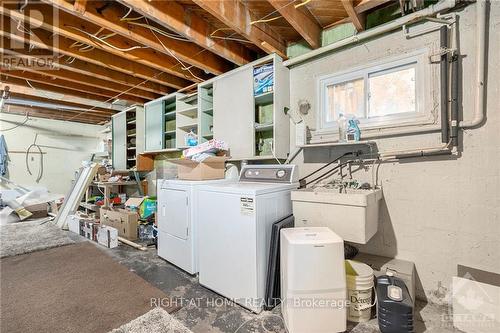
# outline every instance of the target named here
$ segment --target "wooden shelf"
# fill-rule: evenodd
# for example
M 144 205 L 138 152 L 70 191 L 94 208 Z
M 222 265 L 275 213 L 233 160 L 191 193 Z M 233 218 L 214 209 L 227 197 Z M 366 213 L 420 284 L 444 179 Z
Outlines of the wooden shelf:
M 191 118 L 197 118 L 198 114 L 198 108 L 196 104 L 195 106 L 177 111 L 177 113 Z
M 185 125 L 181 126 L 178 126 L 178 129 L 185 131 L 189 131 L 193 128 L 197 128 L 198 126 L 197 122 L 192 124 Z
M 256 133 L 257 132 L 260 132 L 269 131 L 274 129 L 274 124 L 257 124 L 257 123 L 254 125 Z
M 273 103 L 274 97 L 274 91 L 269 92 L 265 93 L 256 96 L 254 97 L 255 99 L 255 105 L 269 104 Z

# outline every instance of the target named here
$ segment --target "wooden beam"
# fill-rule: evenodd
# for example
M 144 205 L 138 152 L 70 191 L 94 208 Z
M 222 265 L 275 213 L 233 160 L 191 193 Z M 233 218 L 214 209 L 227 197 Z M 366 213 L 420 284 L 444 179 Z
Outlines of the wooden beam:
M 153 68 L 166 73 L 161 75 L 160 80 L 153 79 L 153 81 L 178 89 L 188 85 L 192 82 L 199 82 L 211 77 L 200 70 L 195 68 L 191 69 L 191 72 L 200 79 L 194 77 L 190 72 L 183 70 L 178 62 L 170 57 L 164 55 L 149 49 L 137 49 L 125 52 L 124 50 L 138 44 L 128 42 L 127 39 L 120 37 L 111 37 L 106 40 L 116 48 L 107 47 L 105 44 L 98 43 L 87 35 L 74 28 L 90 32 L 97 32 L 99 28 L 83 20 L 61 11 L 58 13 L 59 21 L 54 22 L 51 12 L 52 8 L 48 5 L 36 3 L 29 3 L 26 8 L 33 11 L 38 11 L 42 14 L 40 18 L 36 16 L 29 17 L 29 21 L 31 25 L 70 39 L 71 40 L 70 47 L 75 41 L 98 48 L 100 52 L 92 52 L 94 58 L 101 56 L 107 58 L 113 55 L 120 57 L 113 57 L 121 68 L 124 66 L 135 69 L 139 78 L 141 73 L 140 69 L 145 67 L 138 64 L 146 65 L 144 72 L 151 72 Z M 0 14 L 18 20 L 25 20 L 27 17 L 16 9 L 15 4 L 8 3 L 0 7 Z M 78 52 L 78 48 L 73 48 L 72 52 Z M 126 60 L 130 61 L 128 64 Z
M 111 99 L 117 98 L 139 103 L 142 104 L 149 100 L 133 96 L 128 94 L 124 94 L 117 97 L 118 93 L 108 90 L 100 88 L 96 88 L 83 83 L 77 83 L 60 79 L 50 74 L 42 74 L 20 70 L 6 70 L 2 67 L 2 74 L 11 77 L 27 80 L 30 82 L 35 82 L 67 89 L 70 89 L 84 93 L 88 92 L 94 95 L 102 96 Z
M 2 83 L 0 80 L 0 90 L 4 89 L 6 85 L 9 86 L 11 94 L 12 95 L 28 96 L 32 98 L 44 100 L 51 100 L 54 104 L 55 102 L 60 103 L 76 103 L 83 106 L 85 108 L 90 108 L 101 109 L 105 111 L 118 112 L 123 111 L 124 107 L 120 106 L 110 103 L 106 103 L 99 101 L 88 99 L 82 98 L 80 97 L 53 92 L 45 91 L 38 89 L 34 89 L 30 87 L 24 80 L 22 85 L 14 84 L 11 82 Z M 72 102 L 67 102 L 70 100 Z
M 24 66 L 12 64 L 8 67 L 18 70 L 22 70 L 64 80 L 71 82 L 101 89 L 101 88 L 119 93 L 126 91 L 126 95 L 129 95 L 150 100 L 158 98 L 162 96 L 161 94 L 157 94 L 142 90 L 118 83 L 112 83 L 106 80 L 105 80 L 91 76 L 90 73 L 80 74 L 60 68 L 57 65 L 53 68 L 49 68 L 45 69 L 41 68 L 34 68 L 30 66 Z M 9 50 L 3 49 L 0 48 L 0 52 L 4 54 L 9 54 L 16 55 Z
M 116 110 L 99 107 L 77 103 L 72 102 L 64 100 L 56 100 L 52 98 L 42 97 L 28 94 L 13 92 L 11 88 L 9 100 L 13 98 L 23 100 L 28 102 L 26 103 L 32 102 L 30 101 L 42 103 L 62 105 L 71 108 L 75 108 L 88 109 L 92 108 L 97 111 L 103 111 L 109 114 L 113 114 L 117 112 Z
M 9 114 L 24 115 L 28 114 L 31 117 L 36 117 L 48 119 L 68 121 L 85 123 L 92 124 L 96 124 L 107 121 L 112 117 L 110 116 L 104 116 L 94 117 L 89 115 L 84 112 L 81 114 L 65 110 L 66 111 L 56 111 L 43 109 L 39 108 L 21 107 L 17 106 L 7 105 L 4 112 Z
M 151 20 L 153 20 L 171 30 L 176 32 L 200 46 L 215 53 L 229 61 L 239 65 L 243 65 L 255 59 L 250 50 L 240 43 L 233 41 L 210 38 L 210 34 L 216 30 L 204 19 L 191 11 L 187 10 L 180 4 L 174 1 L 156 1 L 152 2 L 145 0 L 119 0 L 119 2 Z
M 355 27 L 358 32 L 365 30 L 365 26 L 366 18 L 364 14 L 362 13 L 358 14 L 355 9 L 354 6 L 354 0 L 342 0 L 342 3 L 351 21 Z
M 172 85 L 170 79 L 164 80 L 164 73 L 158 71 L 134 62 L 119 58 L 98 49 L 96 49 L 86 52 L 80 52 L 76 49 L 71 47 L 72 41 L 64 38 L 60 38 L 56 46 L 52 45 L 51 33 L 42 29 L 38 29 L 32 33 L 39 41 L 33 39 L 29 40 L 32 45 L 40 49 L 47 47 L 55 53 L 66 56 L 72 59 L 74 58 L 113 70 L 121 72 L 130 75 L 138 77 L 144 80 L 153 81 L 157 83 L 162 83 L 166 85 Z M 28 40 L 16 34 L 12 34 L 0 29 L 0 35 L 5 36 L 12 40 L 20 42 L 25 42 Z M 64 61 L 64 59 L 59 59 L 59 61 Z M 188 80 L 183 82 L 189 83 Z
M 282 57 L 286 59 L 286 43 L 281 36 L 277 33 L 266 23 L 261 23 L 249 24 L 254 20 L 258 19 L 248 8 L 245 4 L 239 1 L 209 0 L 211 1 L 201 0 L 193 0 L 196 4 L 209 13 L 214 16 L 225 25 L 233 29 L 239 34 L 243 36 L 267 53 L 275 52 Z
M 77 12 L 82 14 L 85 13 L 86 9 L 87 0 L 75 0 L 74 5 L 74 10 Z
M 321 46 L 321 34 L 322 28 L 316 20 L 308 10 L 306 7 L 295 8 L 294 4 L 288 5 L 291 0 L 267 0 L 304 39 L 311 47 L 315 49 Z
M 103 102 L 111 102 L 109 98 L 87 92 L 87 93 L 71 89 L 66 88 L 62 88 L 58 86 L 38 82 L 30 84 L 37 90 L 47 91 L 65 95 L 69 96 L 73 96 L 81 98 Z M 3 70 L 0 76 L 0 83 L 7 85 L 15 85 L 27 87 L 31 87 L 30 86 L 23 77 L 23 79 L 15 77 L 9 76 L 5 76 Z
M 396 0 L 362 0 L 355 6 L 355 10 L 357 14 L 362 13 L 380 6 L 390 3 L 396 3 Z
M 136 87 L 141 90 L 158 94 L 165 95 L 174 91 L 172 88 L 153 82 L 148 81 L 146 82 L 142 79 L 100 66 L 76 59 L 72 59 L 72 61 L 64 61 L 64 59 L 59 59 L 61 60 L 53 64 L 56 69 L 62 69 L 83 75 L 90 75 L 93 77 L 109 81 L 107 82 L 114 84 L 118 83 L 130 87 Z M 30 50 L 22 49 L 10 50 L 4 49 L 0 49 L 0 52 L 4 52 L 4 56 L 12 55 L 32 63 L 41 58 L 47 55 L 45 51 L 40 49 L 34 49 Z M 9 45 L 9 39 L 7 38 L 0 39 L 1 45 Z
M 126 11 L 116 7 L 112 2 L 93 1 L 87 5 L 86 12 L 82 14 L 75 12 L 73 5 L 65 0 L 41 0 L 52 5 L 73 15 L 80 17 L 108 30 L 135 41 L 156 51 L 177 58 L 181 61 L 217 75 L 233 69 L 233 66 L 222 58 L 210 52 L 204 52 L 204 49 L 193 43 L 181 41 L 172 38 L 168 38 L 158 33 L 154 33 L 148 28 L 130 24 L 120 19 L 126 14 Z

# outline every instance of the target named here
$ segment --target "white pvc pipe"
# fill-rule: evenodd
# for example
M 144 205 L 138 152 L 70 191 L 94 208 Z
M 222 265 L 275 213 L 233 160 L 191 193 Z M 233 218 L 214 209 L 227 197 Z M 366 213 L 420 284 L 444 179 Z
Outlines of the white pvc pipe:
M 486 49 L 485 51 L 486 27 L 486 11 L 487 9 L 485 0 L 478 0 L 476 3 L 476 23 L 477 25 L 476 30 L 477 34 L 476 37 L 477 41 L 476 52 L 476 64 L 477 68 L 476 73 L 476 91 L 474 115 L 472 119 L 466 121 L 464 120 L 460 122 L 459 127 L 464 128 L 471 128 L 480 125 L 484 120 L 485 116 L 484 111 L 485 67 Z
M 404 25 L 414 22 L 426 17 L 435 15 L 440 12 L 455 7 L 456 3 L 456 0 L 441 0 L 441 1 L 424 9 L 397 19 L 390 22 L 365 31 L 356 35 L 314 50 L 302 55 L 293 58 L 283 62 L 283 65 L 287 67 L 293 66 L 323 54 L 348 45 L 357 42 L 378 36 L 379 35 L 393 31 L 398 29 Z

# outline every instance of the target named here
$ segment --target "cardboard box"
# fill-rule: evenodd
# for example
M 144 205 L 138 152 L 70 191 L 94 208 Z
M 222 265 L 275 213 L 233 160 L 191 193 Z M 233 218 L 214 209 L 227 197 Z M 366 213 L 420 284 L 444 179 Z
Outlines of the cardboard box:
M 122 209 L 112 210 L 101 208 L 100 211 L 101 220 L 101 224 L 113 227 L 118 230 L 118 235 L 132 241 L 137 239 L 138 221 L 138 215 L 136 212 L 132 212 Z
M 139 171 L 150 171 L 154 170 L 154 156 L 149 154 L 139 154 L 138 156 L 137 154 L 136 166 L 136 170 Z
M 40 218 L 47 217 L 48 215 L 48 203 L 39 203 L 41 204 L 36 204 L 25 206 L 24 208 L 33 214 L 31 217 L 32 218 Z
M 210 157 L 201 163 L 193 161 L 189 159 L 176 159 L 170 161 L 178 165 L 178 178 L 184 180 L 204 180 L 223 179 L 225 176 L 225 162 L 228 158 L 224 156 L 216 156 L 214 157 Z
M 101 226 L 98 231 L 97 236 L 97 242 L 100 244 L 109 248 L 114 248 L 118 246 L 118 230 L 115 228 L 108 226 Z

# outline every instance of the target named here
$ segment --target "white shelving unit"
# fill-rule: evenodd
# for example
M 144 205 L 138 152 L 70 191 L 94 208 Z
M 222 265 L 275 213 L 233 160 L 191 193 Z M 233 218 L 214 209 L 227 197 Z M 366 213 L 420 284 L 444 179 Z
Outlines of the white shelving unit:
M 144 108 L 141 106 L 133 106 L 117 114 L 113 115 L 112 120 L 112 133 L 113 145 L 112 156 L 113 166 L 115 170 L 128 170 L 136 166 L 136 156 L 144 151 Z
M 281 57 L 273 54 L 221 75 L 199 85 L 198 90 L 200 106 L 199 110 L 201 134 L 203 141 L 213 137 L 226 141 L 229 145 L 231 158 L 238 160 L 261 160 L 278 158 L 286 159 L 289 152 L 289 118 L 284 112 L 285 107 L 289 107 L 289 70 L 283 66 Z M 273 84 L 270 90 L 255 96 L 254 89 L 254 69 L 264 65 L 272 65 Z M 206 125 L 212 123 L 213 131 L 206 133 Z M 208 95 L 209 90 L 212 94 Z

